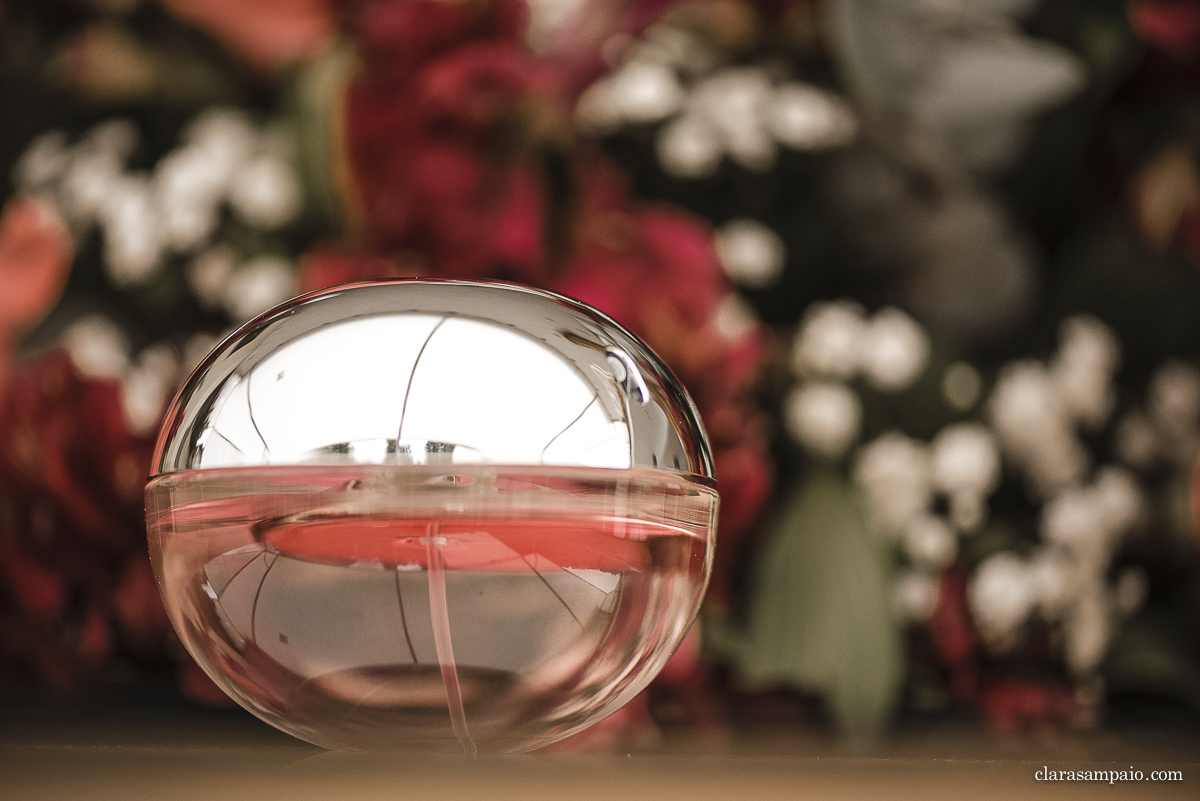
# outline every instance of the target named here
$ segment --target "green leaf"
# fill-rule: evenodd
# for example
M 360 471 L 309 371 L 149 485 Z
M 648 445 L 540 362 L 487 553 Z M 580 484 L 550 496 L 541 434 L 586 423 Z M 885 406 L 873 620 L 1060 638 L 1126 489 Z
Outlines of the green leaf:
M 711 645 L 730 656 L 746 679 L 793 687 L 822 694 L 840 729 L 853 736 L 870 736 L 883 730 L 898 699 L 903 673 L 902 643 L 898 623 L 892 613 L 887 551 L 870 531 L 857 494 L 840 474 L 826 468 L 810 475 L 793 490 L 776 529 L 762 552 L 753 574 L 754 589 L 745 630 L 709 625 Z

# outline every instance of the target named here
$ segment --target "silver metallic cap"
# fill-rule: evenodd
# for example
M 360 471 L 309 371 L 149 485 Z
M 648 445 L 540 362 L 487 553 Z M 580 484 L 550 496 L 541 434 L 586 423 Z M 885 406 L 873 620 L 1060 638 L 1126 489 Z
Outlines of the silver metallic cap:
M 545 291 L 494 282 L 399 280 L 340 287 L 296 298 L 255 319 L 220 344 L 189 378 L 169 409 L 152 461 L 156 475 L 215 467 L 326 464 L 496 464 L 668 469 L 713 479 L 712 457 L 697 411 L 684 389 L 649 347 L 605 315 L 576 301 Z

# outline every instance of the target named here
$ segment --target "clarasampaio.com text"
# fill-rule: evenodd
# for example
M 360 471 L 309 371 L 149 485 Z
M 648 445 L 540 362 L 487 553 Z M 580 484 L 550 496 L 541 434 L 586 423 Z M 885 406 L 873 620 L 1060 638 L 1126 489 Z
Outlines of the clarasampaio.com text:
M 1146 773 L 1131 766 L 1128 770 L 1106 769 L 1068 770 L 1051 770 L 1046 765 L 1035 772 L 1035 779 L 1039 781 L 1106 781 L 1111 784 L 1129 781 L 1183 781 L 1182 770 L 1157 770 Z

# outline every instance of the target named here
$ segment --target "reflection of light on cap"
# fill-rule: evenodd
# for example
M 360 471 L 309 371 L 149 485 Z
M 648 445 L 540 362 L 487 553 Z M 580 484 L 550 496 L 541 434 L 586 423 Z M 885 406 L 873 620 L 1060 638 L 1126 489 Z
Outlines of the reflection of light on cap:
M 183 391 L 169 415 L 158 456 L 159 472 L 213 467 L 308 464 L 530 464 L 613 468 L 660 467 L 711 477 L 711 461 L 695 409 L 675 379 L 646 347 L 603 315 L 559 296 L 509 285 L 462 282 L 396 281 L 338 289 L 298 299 L 248 325 L 211 355 Z

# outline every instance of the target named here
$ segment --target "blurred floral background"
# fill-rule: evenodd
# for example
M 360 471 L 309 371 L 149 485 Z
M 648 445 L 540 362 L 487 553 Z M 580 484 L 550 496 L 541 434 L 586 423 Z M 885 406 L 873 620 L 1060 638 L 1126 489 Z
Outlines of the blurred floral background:
M 1200 728 L 1200 583 L 1196 467 L 1200 446 L 1200 4 L 1182 0 L 2 0 L 0 13 L 0 698 L 79 698 L 112 687 L 168 686 L 195 703 L 228 703 L 177 644 L 159 601 L 146 555 L 141 496 L 158 421 L 180 381 L 221 336 L 299 291 L 388 276 L 487 277 L 543 286 L 595 305 L 649 341 L 695 396 L 713 443 L 722 504 L 716 569 L 700 622 L 660 678 L 636 701 L 567 748 L 636 747 L 681 732 L 719 745 L 745 731 L 780 728 L 861 739 L 951 721 L 999 733 Z

